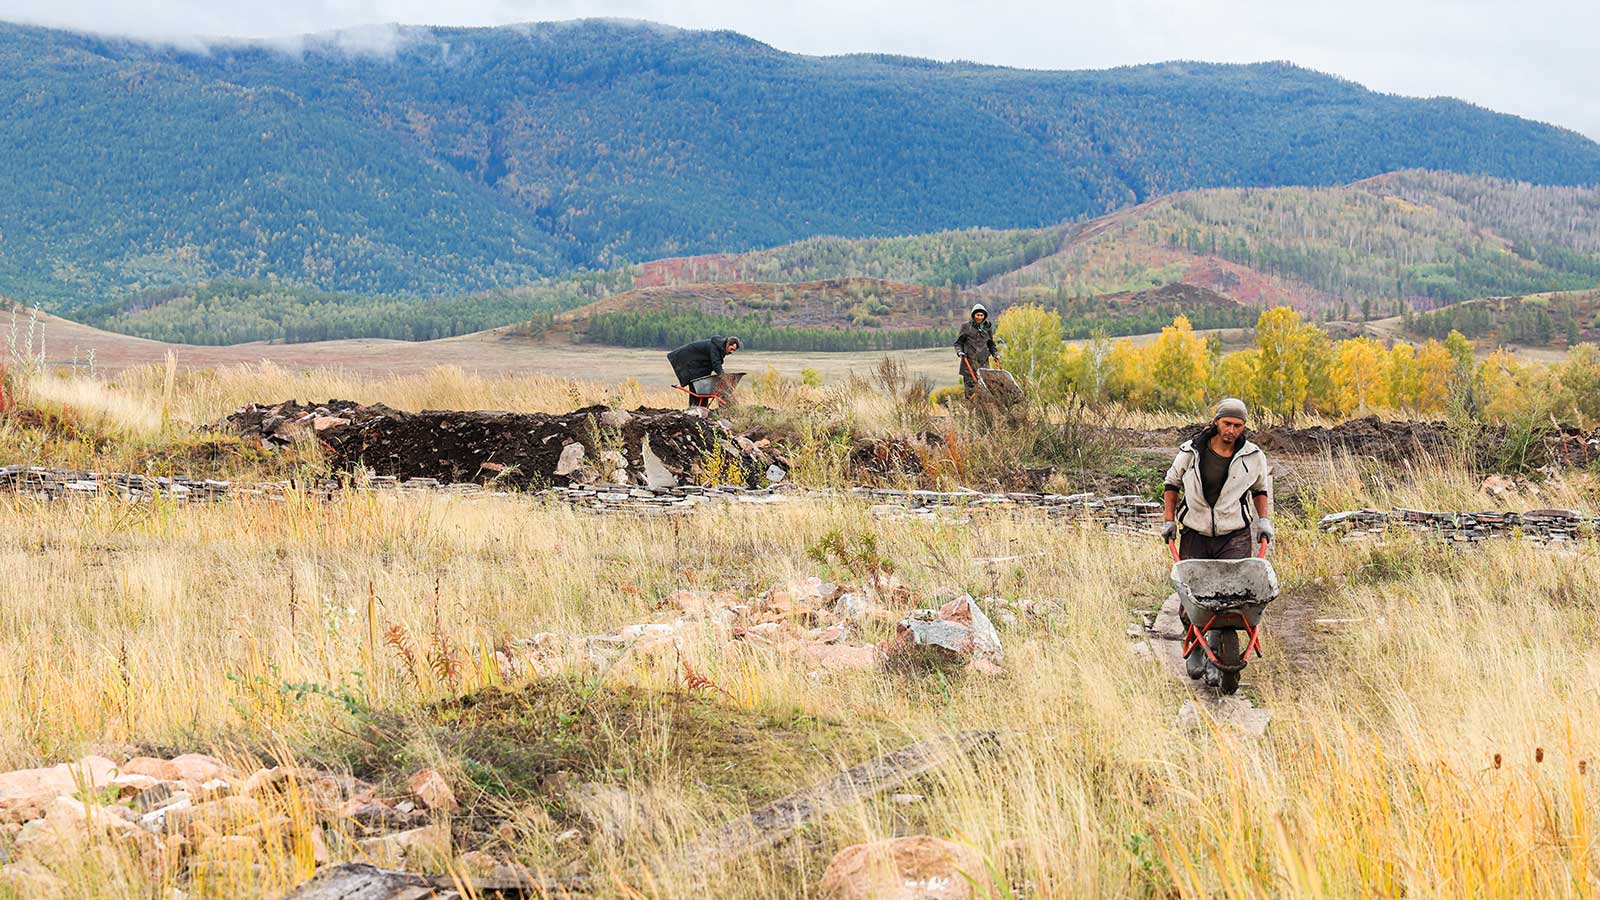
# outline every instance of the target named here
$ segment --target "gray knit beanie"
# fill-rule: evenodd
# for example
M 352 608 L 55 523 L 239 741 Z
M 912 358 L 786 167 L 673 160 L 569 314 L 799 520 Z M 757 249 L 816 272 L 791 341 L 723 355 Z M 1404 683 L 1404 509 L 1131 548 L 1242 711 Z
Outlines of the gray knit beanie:
M 1222 400 L 1216 405 L 1213 418 L 1213 422 L 1223 417 L 1232 417 L 1247 422 L 1247 406 L 1241 399 L 1230 397 Z

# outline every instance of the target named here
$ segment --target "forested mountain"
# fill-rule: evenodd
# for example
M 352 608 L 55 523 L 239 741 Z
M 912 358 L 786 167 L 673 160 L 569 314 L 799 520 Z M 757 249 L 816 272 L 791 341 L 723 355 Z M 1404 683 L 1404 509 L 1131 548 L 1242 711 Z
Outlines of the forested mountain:
M 0 293 L 69 313 L 163 287 L 239 278 L 290 294 L 305 290 L 377 297 L 427 298 L 508 288 L 583 267 L 601 269 L 673 255 L 750 250 L 826 234 L 857 238 L 975 227 L 1036 228 L 1105 212 L 1171 192 L 1203 186 L 1331 185 L 1415 165 L 1554 185 L 1600 183 L 1600 146 L 1574 133 L 1444 99 L 1403 99 L 1283 63 L 1244 66 L 1174 63 L 1099 71 L 1043 72 L 882 56 L 808 57 L 785 53 L 736 34 L 589 21 L 487 29 L 402 28 L 313 36 L 288 46 L 241 42 L 167 46 L 3 24 L 0 28 Z M 976 258 L 948 266 L 949 284 L 975 283 L 995 274 Z
M 833 281 L 872 277 L 929 290 L 942 316 L 978 297 L 996 308 L 1033 302 L 1058 311 L 1069 336 L 1101 328 L 1116 334 L 1184 312 L 1198 328 L 1230 325 L 1250 310 L 1286 304 L 1323 316 L 1346 319 L 1380 317 L 1468 298 L 1600 287 L 1600 189 L 1544 187 L 1487 178 L 1410 171 L 1334 188 L 1217 189 L 1176 194 L 1082 223 L 1032 230 L 966 230 L 893 238 L 815 238 L 756 252 L 670 258 L 598 272 L 577 272 L 515 288 L 429 298 L 329 293 L 265 282 L 217 281 L 193 287 L 153 289 L 83 310 L 78 317 L 102 327 L 165 340 L 216 343 L 271 339 L 306 340 L 364 336 L 415 339 L 449 336 L 550 315 L 635 289 L 679 288 L 658 294 L 701 317 L 763 316 L 771 310 L 719 307 L 734 294 L 759 298 L 803 296 L 847 311 L 859 307 L 861 299 Z M 638 324 L 625 316 L 610 321 L 620 334 Z M 639 314 L 627 298 L 605 311 Z M 1244 313 L 1210 302 L 1218 295 L 1243 306 Z M 873 317 L 911 328 L 899 313 Z M 1198 293 L 1156 290 L 1168 285 L 1202 288 Z M 747 282 L 733 293 L 714 285 Z

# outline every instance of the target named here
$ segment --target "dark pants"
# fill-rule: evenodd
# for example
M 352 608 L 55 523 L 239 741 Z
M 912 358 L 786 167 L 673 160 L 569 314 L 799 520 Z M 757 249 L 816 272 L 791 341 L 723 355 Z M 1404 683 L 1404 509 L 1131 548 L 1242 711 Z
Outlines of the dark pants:
M 976 378 L 976 369 L 984 367 L 974 362 L 970 357 L 966 357 L 961 360 L 959 369 L 965 393 L 971 394 L 978 385 Z
M 690 388 L 689 403 L 689 407 L 705 407 L 710 405 L 711 398 L 708 396 L 698 396 L 693 393 L 693 387 Z
M 1187 529 L 1182 529 L 1179 540 L 1179 555 L 1181 559 L 1244 559 L 1252 556 L 1249 526 L 1225 535 L 1209 536 Z

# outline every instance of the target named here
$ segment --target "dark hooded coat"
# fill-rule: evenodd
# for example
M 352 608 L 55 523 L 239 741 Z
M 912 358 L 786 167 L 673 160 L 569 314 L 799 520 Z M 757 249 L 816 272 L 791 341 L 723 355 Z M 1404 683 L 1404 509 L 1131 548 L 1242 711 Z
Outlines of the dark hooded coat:
M 689 343 L 670 351 L 667 356 L 680 385 L 689 386 L 693 381 L 711 375 L 723 375 L 723 362 L 726 355 L 726 338 L 719 336 L 709 338 Z
M 975 368 L 987 367 L 992 357 L 996 355 L 993 324 L 985 307 L 976 303 L 969 314 L 969 320 L 963 324 L 954 345 L 958 352 L 965 354 Z M 981 324 L 973 320 L 978 311 L 985 312 L 985 319 Z

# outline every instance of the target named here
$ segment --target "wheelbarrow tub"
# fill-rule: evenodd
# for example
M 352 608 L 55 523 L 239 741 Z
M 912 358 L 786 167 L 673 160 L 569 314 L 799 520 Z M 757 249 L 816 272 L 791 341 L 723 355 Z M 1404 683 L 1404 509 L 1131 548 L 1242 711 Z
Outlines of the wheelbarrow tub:
M 739 382 L 748 373 L 740 372 L 726 372 L 721 375 L 711 375 L 695 380 L 690 387 L 695 394 L 706 396 L 714 395 L 725 401 L 732 396 Z
M 1253 628 L 1258 623 L 1266 605 L 1278 596 L 1279 587 L 1275 572 L 1270 562 L 1262 557 L 1232 560 L 1193 559 L 1177 561 L 1172 567 L 1171 578 L 1180 602 L 1190 621 L 1203 623 L 1218 615 L 1215 625 L 1225 627 L 1230 624 L 1228 616 L 1244 617 Z

